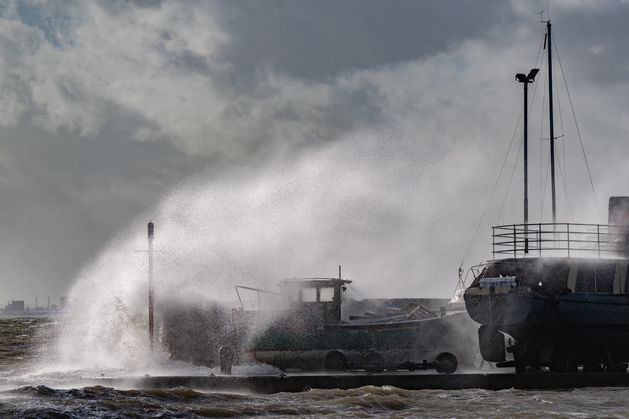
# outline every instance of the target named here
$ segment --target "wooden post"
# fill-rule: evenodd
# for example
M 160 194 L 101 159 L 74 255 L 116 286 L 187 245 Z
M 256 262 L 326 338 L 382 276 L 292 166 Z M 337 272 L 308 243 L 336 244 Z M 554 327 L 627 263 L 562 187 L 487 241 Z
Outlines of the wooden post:
M 153 350 L 154 342 L 154 314 L 153 287 L 153 248 L 154 230 L 154 226 L 153 222 L 149 222 L 148 225 L 148 293 L 148 304 L 149 326 L 150 349 Z

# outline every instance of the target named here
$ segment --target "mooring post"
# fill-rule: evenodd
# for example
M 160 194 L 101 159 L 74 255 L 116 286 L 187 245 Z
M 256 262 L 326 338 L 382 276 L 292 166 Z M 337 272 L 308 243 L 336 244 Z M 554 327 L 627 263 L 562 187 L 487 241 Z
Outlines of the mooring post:
M 153 350 L 154 342 L 154 328 L 153 305 L 153 248 L 154 230 L 154 226 L 153 222 L 149 222 L 148 225 L 148 294 L 148 304 L 149 326 L 150 349 Z

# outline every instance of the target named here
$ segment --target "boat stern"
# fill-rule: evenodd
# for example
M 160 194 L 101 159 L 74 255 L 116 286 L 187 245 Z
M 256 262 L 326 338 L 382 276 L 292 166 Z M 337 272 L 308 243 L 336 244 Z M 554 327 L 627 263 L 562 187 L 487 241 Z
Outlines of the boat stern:
M 534 293 L 530 287 L 519 286 L 515 277 L 499 277 L 495 278 L 483 278 L 475 282 L 464 293 L 465 306 L 468 313 L 473 320 L 483 325 L 494 326 L 500 329 L 533 320 L 535 311 Z

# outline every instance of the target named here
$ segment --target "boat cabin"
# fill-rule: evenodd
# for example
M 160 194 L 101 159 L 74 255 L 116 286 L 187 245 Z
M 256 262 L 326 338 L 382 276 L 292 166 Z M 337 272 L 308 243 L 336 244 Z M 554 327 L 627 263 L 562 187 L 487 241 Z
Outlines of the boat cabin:
M 629 290 L 628 261 L 622 260 L 575 258 L 542 258 L 520 259 L 510 258 L 490 262 L 471 285 L 472 287 L 487 288 L 499 286 L 524 286 L 535 290 L 543 294 L 554 295 L 577 293 L 618 294 L 625 294 Z
M 609 201 L 609 224 L 546 223 L 505 225 L 492 227 L 492 247 L 493 259 L 484 265 L 471 284 L 470 288 L 477 288 L 480 294 L 492 287 L 504 291 L 511 287 L 522 286 L 546 295 L 558 295 L 574 293 L 609 294 L 629 294 L 628 274 L 629 254 L 629 227 L 625 226 L 629 218 L 629 197 L 611 197 Z
M 342 316 L 341 307 L 343 293 L 346 289 L 346 285 L 352 281 L 338 278 L 296 278 L 294 279 L 287 279 L 279 283 L 280 292 L 285 298 L 288 303 L 290 312 L 297 312 L 307 317 L 316 324 L 320 326 L 338 324 L 341 320 Z

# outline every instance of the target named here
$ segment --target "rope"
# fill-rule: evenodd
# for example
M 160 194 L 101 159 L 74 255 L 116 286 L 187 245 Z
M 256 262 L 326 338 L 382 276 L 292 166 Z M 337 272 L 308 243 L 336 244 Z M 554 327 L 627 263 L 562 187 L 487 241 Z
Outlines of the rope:
M 461 270 L 472 246 L 476 239 L 479 230 L 486 215 L 490 205 L 494 197 L 503 172 L 514 142 L 523 114 L 523 109 L 519 115 L 509 146 L 504 158 L 491 192 L 490 197 L 485 207 L 477 224 L 472 237 L 463 255 L 459 268 Z M 539 46 L 535 62 L 535 68 L 539 68 L 537 65 L 540 55 L 542 56 L 542 62 L 544 58 L 541 54 L 543 47 L 543 39 Z M 531 102 L 534 100 L 537 89 L 537 84 L 535 84 Z M 513 178 L 513 174 L 511 178 Z M 519 150 L 518 155 L 519 157 Z
M 543 205 L 546 194 L 546 191 L 548 183 L 548 179 L 550 175 L 550 156 L 547 160 L 546 165 L 546 171 L 545 169 L 546 176 L 544 177 L 542 193 L 542 204 L 540 210 L 540 220 L 542 220 L 543 212 Z M 540 162 L 541 166 L 542 162 Z M 541 146 L 540 149 L 541 151 Z
M 566 207 L 566 216 L 567 220 L 572 218 L 572 214 L 571 205 L 568 196 L 567 192 L 565 193 Z M 566 189 L 566 185 L 567 169 L 564 169 L 559 161 L 557 162 L 559 169 L 559 171 L 562 176 L 562 178 L 564 185 L 564 189 Z
M 566 204 L 565 209 L 565 215 L 566 219 L 570 219 L 569 213 L 571 214 L 570 202 L 568 198 L 567 185 L 567 166 L 565 156 L 565 148 L 566 142 L 565 131 L 563 123 L 563 117 L 561 103 L 561 96 L 559 90 L 559 86 L 556 82 L 555 87 L 556 92 L 555 96 L 557 100 L 557 107 L 559 119 L 560 130 L 561 134 L 555 137 L 555 140 L 561 138 L 561 148 L 563 164 L 564 170 L 562 171 L 558 159 L 557 163 L 560 168 L 560 173 L 562 177 L 562 182 L 564 195 L 564 199 Z M 556 66 L 552 68 L 554 72 L 553 77 L 557 80 L 557 76 L 556 72 L 557 68 Z
M 560 67 L 563 79 L 570 105 L 575 125 L 579 140 L 582 153 L 586 167 L 595 203 L 594 205 L 599 225 L 601 221 L 600 213 L 597 204 L 598 200 L 591 174 L 591 172 L 585 151 L 580 130 L 577 119 L 567 82 L 562 64 L 559 54 L 556 39 L 554 36 L 553 42 Z
M 523 109 L 518 118 L 517 122 L 516 127 L 513 134 L 506 154 L 501 166 L 496 180 L 494 184 L 489 198 L 476 227 L 473 235 L 464 253 L 459 269 L 462 269 L 465 260 L 475 240 L 483 220 L 486 214 L 494 196 L 503 171 L 518 130 L 519 125 L 523 115 Z
M 510 187 L 515 175 L 515 171 L 517 166 L 517 162 L 519 161 L 519 157 L 523 147 L 523 138 L 518 149 L 518 153 L 516 157 L 516 163 L 513 168 L 512 172 L 502 204 L 502 205 L 498 214 L 498 218 L 499 224 L 503 224 L 500 221 L 502 216 L 505 205 L 510 191 Z M 540 44 L 536 58 L 534 68 L 539 68 L 537 64 L 539 60 L 540 54 L 543 48 L 543 40 Z M 538 88 L 538 83 L 534 84 L 533 92 L 531 96 L 530 103 L 534 102 Z M 543 55 L 542 58 L 543 61 Z
M 516 164 L 513 165 L 513 169 L 511 175 L 503 201 L 500 210 L 498 214 L 498 218 L 499 224 L 502 224 L 501 219 L 504 208 L 509 194 L 510 188 L 511 185 L 514 178 L 518 160 L 521 152 L 523 148 L 523 139 L 521 139 L 520 144 L 518 148 L 518 152 L 516 156 Z

